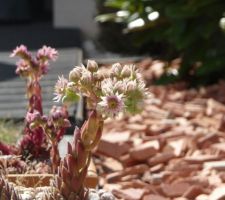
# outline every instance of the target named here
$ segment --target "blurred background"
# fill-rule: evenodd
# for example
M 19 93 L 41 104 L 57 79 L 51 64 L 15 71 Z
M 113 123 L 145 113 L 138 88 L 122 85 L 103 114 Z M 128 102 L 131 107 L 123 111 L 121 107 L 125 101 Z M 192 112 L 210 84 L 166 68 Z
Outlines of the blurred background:
M 215 83 L 219 80 L 225 78 L 225 1 L 221 0 L 206 0 L 202 1 L 192 0 L 186 0 L 182 1 L 174 0 L 84 0 L 68 0 L 64 1 L 58 0 L 42 0 L 38 1 L 30 0 L 0 0 L 1 5 L 0 10 L 0 67 L 1 75 L 0 80 L 9 81 L 16 80 L 14 72 L 15 64 L 15 60 L 9 59 L 8 56 L 11 50 L 20 44 L 26 44 L 30 50 L 36 50 L 45 44 L 58 49 L 60 54 L 59 61 L 53 64 L 55 71 L 51 78 L 50 88 L 57 78 L 57 74 L 67 74 L 68 70 L 74 65 L 84 62 L 86 58 L 101 59 L 117 59 L 125 57 L 131 57 L 141 59 L 144 57 L 149 57 L 163 61 L 163 67 L 159 66 L 163 73 L 153 82 L 157 84 L 162 84 L 173 83 L 179 81 L 185 81 L 190 87 Z M 49 95 L 47 99 L 53 98 Z M 51 94 L 50 89 L 47 94 Z

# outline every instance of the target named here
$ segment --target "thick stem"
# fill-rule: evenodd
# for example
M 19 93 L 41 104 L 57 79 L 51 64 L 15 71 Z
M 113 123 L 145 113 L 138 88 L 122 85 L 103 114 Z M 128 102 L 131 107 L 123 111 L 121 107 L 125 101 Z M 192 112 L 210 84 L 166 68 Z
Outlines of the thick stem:
M 79 173 L 79 177 L 78 177 L 80 184 L 81 182 L 81 187 L 79 192 L 77 193 L 80 194 L 82 190 L 83 192 L 84 190 L 84 182 L 87 175 L 88 169 L 90 162 L 92 154 L 92 150 L 97 146 L 100 140 L 102 134 L 103 126 L 104 122 L 101 120 L 98 125 L 96 123 L 96 125 L 98 128 L 96 136 L 92 143 L 88 146 L 83 145 L 84 147 L 83 152 L 78 153 L 80 152 L 78 150 L 77 154 L 77 161 L 79 162 L 81 160 L 85 162 L 80 162 L 84 165 L 80 168 Z M 78 141 L 77 144 L 78 145 L 79 145 Z M 80 197 L 82 198 L 81 195 Z
M 58 147 L 58 143 L 53 141 L 52 142 L 52 147 L 50 153 L 51 160 L 52 164 L 52 171 L 54 174 L 57 173 L 58 166 L 60 165 L 60 159 Z
M 27 94 L 29 101 L 29 112 L 34 112 L 32 111 L 36 110 L 42 115 L 43 115 L 42 100 L 41 87 L 37 77 L 36 79 L 36 77 L 32 79 L 28 79 L 27 88 Z

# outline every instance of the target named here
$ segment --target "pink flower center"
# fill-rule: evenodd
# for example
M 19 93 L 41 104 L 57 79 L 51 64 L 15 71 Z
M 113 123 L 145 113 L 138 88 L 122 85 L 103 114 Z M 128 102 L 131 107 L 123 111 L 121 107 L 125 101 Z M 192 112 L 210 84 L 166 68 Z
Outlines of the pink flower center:
M 117 109 L 118 107 L 118 100 L 116 98 L 112 97 L 108 99 L 108 107 L 111 109 Z

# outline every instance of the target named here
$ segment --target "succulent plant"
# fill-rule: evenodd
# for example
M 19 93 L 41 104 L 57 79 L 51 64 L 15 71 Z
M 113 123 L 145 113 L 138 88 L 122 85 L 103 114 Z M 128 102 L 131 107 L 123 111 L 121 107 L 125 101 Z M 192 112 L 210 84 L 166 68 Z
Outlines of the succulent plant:
M 9 185 L 7 181 L 2 177 L 0 177 L 0 199 L 3 200 L 21 200 L 21 198 L 14 189 L 11 185 Z
M 102 189 L 99 190 L 91 189 L 90 188 L 89 193 L 88 200 L 115 200 L 115 198 L 112 193 L 106 191 Z
M 44 46 L 38 50 L 36 55 L 32 57 L 32 53 L 28 51 L 27 46 L 21 45 L 14 49 L 10 57 L 14 57 L 16 56 L 21 59 L 15 64 L 17 65 L 16 72 L 17 74 L 26 79 L 26 93 L 28 100 L 28 113 L 38 113 L 42 116 L 43 115 L 42 100 L 42 95 L 40 81 L 43 76 L 48 72 L 49 66 L 49 61 L 54 61 L 57 59 L 58 53 L 55 49 L 50 47 Z M 49 151 L 47 142 L 42 128 L 38 128 L 33 130 L 30 127 L 28 120 L 25 120 L 24 136 L 19 142 L 16 148 L 12 146 L 6 145 L 0 142 L 0 151 L 4 154 L 23 154 L 24 159 L 28 158 L 32 158 L 44 157 L 49 156 Z
M 49 190 L 45 191 L 43 198 L 43 200 L 64 200 L 64 199 L 60 194 L 58 190 L 54 187 L 51 187 Z
M 102 74 L 98 67 L 98 64 L 92 60 L 88 60 L 86 69 L 84 66 L 76 66 L 69 74 L 69 81 L 63 77 L 60 77 L 55 87 L 55 97 L 54 99 L 68 105 L 78 100 L 80 95 L 86 96 L 87 104 L 90 114 L 87 120 L 80 129 L 75 127 L 74 138 L 72 144 L 68 143 L 68 153 L 63 160 L 62 160 L 58 169 L 58 173 L 55 178 L 55 185 L 64 198 L 70 200 L 78 199 L 79 200 L 94 198 L 95 193 L 93 197 L 89 197 L 89 192 L 84 186 L 84 182 L 87 174 L 87 170 L 90 162 L 92 150 L 97 146 L 101 138 L 104 121 L 107 117 L 115 118 L 121 113 L 127 112 L 133 114 L 134 114 L 142 110 L 143 102 L 147 94 L 145 86 L 140 74 L 136 69 L 134 65 L 127 65 L 123 66 L 118 63 L 114 64 L 108 74 Z M 106 194 L 106 198 L 110 199 Z
M 27 123 L 28 121 L 29 126 L 28 128 L 32 131 L 41 130 L 45 134 L 47 142 L 48 142 L 51 147 L 50 150 L 50 155 L 52 170 L 53 173 L 56 173 L 58 167 L 60 163 L 60 158 L 58 148 L 58 144 L 61 139 L 66 131 L 66 129 L 70 126 L 70 122 L 68 119 L 68 112 L 66 108 L 67 107 L 59 107 L 53 106 L 50 112 L 49 116 L 43 115 L 42 115 L 38 112 L 30 113 L 28 112 L 26 117 Z

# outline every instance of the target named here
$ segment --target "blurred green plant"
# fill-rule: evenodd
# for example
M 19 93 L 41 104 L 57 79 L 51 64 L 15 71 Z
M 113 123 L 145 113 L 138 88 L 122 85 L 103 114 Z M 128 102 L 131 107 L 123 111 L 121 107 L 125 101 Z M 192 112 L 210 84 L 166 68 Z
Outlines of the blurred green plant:
M 0 120 L 0 141 L 2 141 L 8 144 L 15 144 L 19 138 L 22 134 L 21 135 L 23 128 L 23 122 L 20 122 L 16 123 L 11 120 L 8 121 L 4 120 Z
M 165 48 L 165 56 L 168 60 L 178 56 L 182 58 L 182 63 L 177 75 L 166 74 L 157 81 L 159 83 L 165 83 L 173 81 L 182 80 L 189 81 L 192 85 L 203 84 L 209 84 L 214 82 L 221 78 L 225 78 L 225 17 L 224 13 L 225 9 L 225 1 L 221 0 L 206 0 L 202 1 L 196 0 L 138 0 L 100 0 L 104 2 L 104 6 L 116 9 L 111 13 L 101 14 L 96 17 L 97 21 L 102 23 L 107 22 L 112 22 L 122 24 L 124 25 L 123 34 L 132 35 L 132 42 L 139 48 L 145 49 L 149 51 L 148 47 L 152 44 L 158 44 L 161 48 Z

